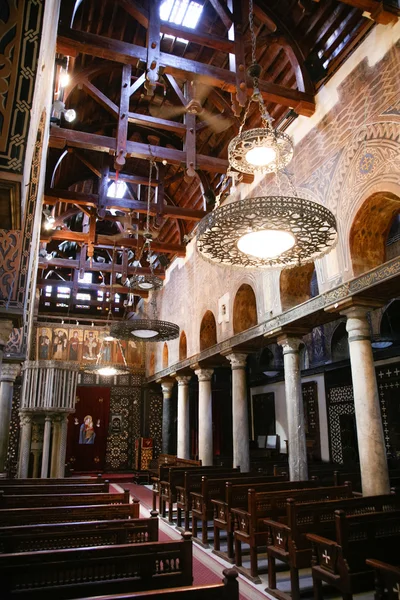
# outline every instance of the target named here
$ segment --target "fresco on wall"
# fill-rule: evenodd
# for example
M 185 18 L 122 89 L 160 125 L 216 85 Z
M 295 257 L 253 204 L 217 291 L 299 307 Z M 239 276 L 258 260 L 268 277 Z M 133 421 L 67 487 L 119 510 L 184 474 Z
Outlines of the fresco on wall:
M 95 363 L 101 352 L 102 362 L 124 364 L 124 358 L 129 366 L 136 369 L 144 369 L 144 352 L 142 343 L 132 340 L 128 341 L 106 340 L 109 333 L 104 327 L 91 327 L 76 325 L 61 325 L 53 324 L 40 324 L 36 331 L 36 347 L 35 360 L 44 360 L 77 361 L 84 365 Z

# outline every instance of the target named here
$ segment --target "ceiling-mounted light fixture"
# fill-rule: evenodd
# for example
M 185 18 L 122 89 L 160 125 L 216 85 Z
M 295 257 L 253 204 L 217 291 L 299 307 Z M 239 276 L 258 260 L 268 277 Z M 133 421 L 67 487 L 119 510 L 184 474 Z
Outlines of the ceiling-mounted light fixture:
M 120 321 L 114 323 L 111 328 L 111 334 L 118 339 L 129 340 L 137 338 L 145 342 L 153 342 L 166 341 L 176 339 L 179 335 L 180 330 L 178 325 L 168 322 L 155 319 L 138 318 L 134 317 L 133 319 Z
M 103 376 L 112 376 L 129 374 L 132 370 L 128 367 L 123 349 L 119 340 L 115 340 L 115 338 L 107 334 L 102 341 L 99 353 L 96 359 L 96 363 L 87 365 L 85 366 L 84 371 L 88 373 L 94 373 Z M 123 364 L 112 362 L 112 353 L 110 344 L 112 341 L 116 341 L 123 360 Z
M 224 184 L 216 200 L 214 210 L 201 221 L 197 230 L 197 248 L 204 258 L 222 265 L 240 267 L 275 267 L 280 268 L 298 266 L 315 260 L 331 250 L 337 240 L 337 228 L 335 216 L 326 207 L 298 196 L 286 168 L 293 156 L 293 142 L 288 135 L 273 128 L 272 119 L 267 110 L 258 83 L 262 68 L 256 63 L 256 42 L 253 19 L 253 1 L 249 0 L 249 18 L 252 46 L 252 64 L 248 71 L 254 82 L 254 91 L 245 111 L 238 135 L 230 143 L 228 149 L 229 166 L 225 179 L 236 175 L 232 169 L 245 173 L 284 174 L 289 182 L 290 193 L 258 197 L 235 201 L 219 206 Z M 242 132 L 252 102 L 258 102 L 263 127 Z M 278 178 L 278 189 L 282 184 Z
M 63 101 L 59 100 L 55 100 L 52 107 L 51 122 L 53 123 L 60 124 L 62 114 L 67 122 L 73 122 L 76 118 L 76 111 L 73 109 L 66 109 Z

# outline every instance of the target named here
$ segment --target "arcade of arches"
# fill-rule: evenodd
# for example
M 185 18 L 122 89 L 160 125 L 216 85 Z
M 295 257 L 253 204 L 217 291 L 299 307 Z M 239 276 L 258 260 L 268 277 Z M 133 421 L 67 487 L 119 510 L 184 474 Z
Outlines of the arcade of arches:
M 63 128 L 52 134 L 50 148 L 61 152 L 47 163 L 48 173 L 53 174 L 69 153 L 86 168 L 85 177 L 70 185 L 64 201 L 74 225 L 67 233 L 62 216 L 51 236 L 65 245 L 55 258 L 42 242 L 50 237 L 41 230 L 43 196 L 52 208 L 58 200 L 46 174 L 46 152 L 37 154 L 39 115 L 51 106 L 45 90 L 51 85 L 52 73 L 44 67 L 35 92 L 27 153 L 22 158 L 18 182 L 29 184 L 29 196 L 23 197 L 22 220 L 2 231 L 2 247 L 12 248 L 27 260 L 22 223 L 34 222 L 33 241 L 32 264 L 25 263 L 18 290 L 9 289 L 6 276 L 0 278 L 1 299 L 0 342 L 3 349 L 0 394 L 0 472 L 23 475 L 62 476 L 63 456 L 49 457 L 50 430 L 64 441 L 66 456 L 78 462 L 69 445 L 72 418 L 34 420 L 21 390 L 21 362 L 26 379 L 29 359 L 35 362 L 63 356 L 63 331 L 76 330 L 76 355 L 70 338 L 66 361 L 75 355 L 77 395 L 81 403 L 92 394 L 91 407 L 101 396 L 106 417 L 94 421 L 96 439 L 102 442 L 101 464 L 106 471 L 131 471 L 137 463 L 133 443 L 140 438 L 151 438 L 154 458 L 161 452 L 201 459 L 204 465 L 218 464 L 239 466 L 248 471 L 265 450 L 265 436 L 277 436 L 277 453 L 288 457 L 291 479 L 306 479 L 309 461 L 360 464 L 364 494 L 376 494 L 389 491 L 387 463 L 400 461 L 400 175 L 400 25 L 377 25 L 317 93 L 315 115 L 299 115 L 286 129 L 295 139 L 295 155 L 291 167 L 300 193 L 332 210 L 338 220 L 339 244 L 327 255 L 307 264 L 281 271 L 232 269 L 202 261 L 186 223 L 207 209 L 202 195 L 197 205 L 175 204 L 170 197 L 178 181 L 193 182 L 193 194 L 204 187 L 204 178 L 168 173 L 170 185 L 164 207 L 170 211 L 168 225 L 153 220 L 161 238 L 154 240 L 171 259 L 156 264 L 164 279 L 163 289 L 137 296 L 131 312 L 144 317 L 153 302 L 161 319 L 179 324 L 180 337 L 165 343 L 126 343 L 122 350 L 131 357 L 132 374 L 106 378 L 83 372 L 82 359 L 95 360 L 101 331 L 110 322 L 105 311 L 102 320 L 91 311 L 83 331 L 82 322 L 69 316 L 71 296 L 77 293 L 80 272 L 90 268 L 104 279 L 91 282 L 96 298 L 80 295 L 81 308 L 102 311 L 107 301 L 116 320 L 122 316 L 121 275 L 134 272 L 133 250 L 142 233 L 123 248 L 115 266 L 108 262 L 121 230 L 111 229 L 121 220 L 134 231 L 144 226 L 140 192 L 124 199 L 138 209 L 115 216 L 116 210 L 101 212 L 100 191 L 86 185 L 93 173 L 104 173 L 104 163 L 93 166 L 85 154 L 84 141 L 72 151 L 61 137 Z M 54 314 L 45 308 L 53 301 L 45 273 L 49 261 L 56 279 L 66 260 L 78 274 L 56 285 L 61 294 Z M 253 182 L 244 180 L 236 185 L 242 198 L 275 193 L 270 179 L 257 176 Z M 181 143 L 185 122 L 172 125 L 174 145 L 151 129 L 142 146 L 165 146 L 171 153 Z M 96 225 L 95 210 L 100 210 L 102 227 L 112 230 L 113 245 L 97 232 L 96 243 L 83 243 Z M 84 195 L 94 200 L 78 220 L 71 197 L 82 202 Z M 44 39 L 55 50 L 55 32 L 49 30 Z M 142 134 L 132 130 L 128 142 L 133 148 Z M 59 311 L 66 307 L 71 324 L 65 327 Z M 139 187 L 146 184 L 148 172 L 129 174 L 140 179 Z M 11 273 L 14 258 L 11 252 L 2 259 Z M 63 369 L 56 360 L 47 360 L 56 374 Z M 18 318 L 7 317 L 8 297 Z M 100 246 L 103 260 L 93 260 L 93 252 Z M 154 83 L 157 101 L 162 102 L 158 83 Z M 27 181 L 31 166 L 38 179 Z M 218 179 L 210 166 L 209 183 Z M 216 104 L 229 106 L 217 93 Z M 217 159 L 218 142 L 209 154 Z M 60 330 L 50 334 L 50 322 Z M 65 166 L 56 177 L 66 178 Z M 76 410 L 75 397 L 68 412 Z M 27 298 L 17 295 L 26 288 Z M 74 136 L 73 124 L 66 135 Z M 93 131 L 101 128 L 94 120 Z

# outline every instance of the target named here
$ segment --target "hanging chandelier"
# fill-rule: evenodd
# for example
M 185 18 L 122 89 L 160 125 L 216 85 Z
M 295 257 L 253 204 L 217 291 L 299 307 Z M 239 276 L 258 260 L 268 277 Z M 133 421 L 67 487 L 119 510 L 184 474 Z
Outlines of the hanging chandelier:
M 254 268 L 281 268 L 299 266 L 315 260 L 330 251 L 337 241 L 337 228 L 335 216 L 324 206 L 298 196 L 286 168 L 293 156 L 293 142 L 288 135 L 272 127 L 272 119 L 267 110 L 258 83 L 262 68 L 256 63 L 256 42 L 253 19 L 253 1 L 249 0 L 249 21 L 252 44 L 252 64 L 247 72 L 253 79 L 253 94 L 245 110 L 238 134 L 230 143 L 228 149 L 229 166 L 214 208 L 200 223 L 197 229 L 197 248 L 203 258 L 227 266 Z M 271 173 L 277 177 L 279 194 L 264 196 L 229 202 L 220 207 L 220 200 L 226 180 L 231 176 L 233 180 L 236 174 L 232 169 L 245 173 Z M 263 127 L 242 132 L 252 102 L 258 102 Z M 281 194 L 280 174 L 286 176 L 290 189 L 289 193 Z
M 128 366 L 122 346 L 119 340 L 115 338 L 110 334 L 105 336 L 102 341 L 99 353 L 96 359 L 96 363 L 85 366 L 84 371 L 87 373 L 97 374 L 103 376 L 112 376 L 129 374 L 131 370 Z M 120 351 L 123 360 L 123 364 L 112 362 L 111 345 L 112 341 L 116 341 Z
M 151 194 L 152 170 L 154 165 L 157 171 L 158 169 L 157 165 L 152 157 L 150 161 L 149 172 L 149 176 L 147 198 L 147 208 L 145 229 L 143 233 L 143 236 L 145 240 L 137 264 L 136 271 L 140 267 L 142 255 L 145 250 L 147 250 L 147 258 L 150 269 L 150 274 L 139 274 L 136 272 L 129 278 L 127 278 L 124 285 L 129 288 L 130 291 L 139 290 L 148 291 L 161 289 L 163 285 L 163 280 L 155 275 L 154 270 L 151 249 L 151 243 L 153 239 L 153 236 L 150 230 L 150 210 Z M 151 149 L 149 145 L 150 153 Z

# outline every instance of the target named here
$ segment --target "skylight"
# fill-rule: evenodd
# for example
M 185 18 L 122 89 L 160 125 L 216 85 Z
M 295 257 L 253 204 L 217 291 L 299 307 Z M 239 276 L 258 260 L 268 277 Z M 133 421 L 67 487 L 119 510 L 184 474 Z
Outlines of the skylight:
M 201 4 L 192 0 L 165 0 L 160 7 L 160 16 L 162 20 L 193 29 L 195 28 L 199 20 L 203 7 Z
M 80 277 L 78 278 L 78 282 L 83 283 L 92 283 L 92 276 L 93 274 L 89 272 L 85 272 L 82 278 Z
M 107 194 L 109 197 L 118 198 L 123 198 L 127 189 L 127 185 L 124 181 L 120 181 L 116 182 L 113 181 L 109 187 L 108 188 Z

